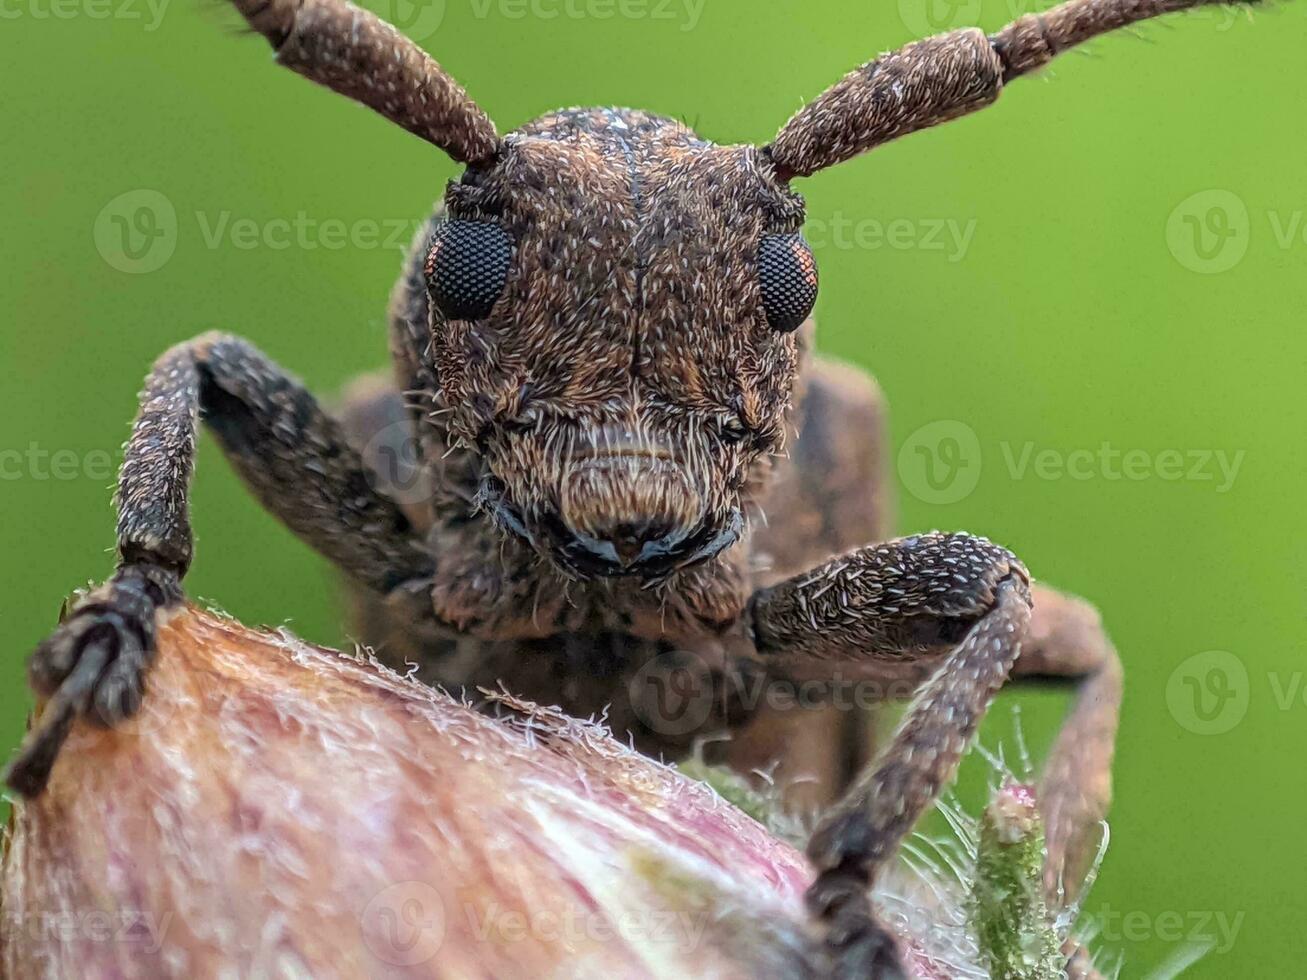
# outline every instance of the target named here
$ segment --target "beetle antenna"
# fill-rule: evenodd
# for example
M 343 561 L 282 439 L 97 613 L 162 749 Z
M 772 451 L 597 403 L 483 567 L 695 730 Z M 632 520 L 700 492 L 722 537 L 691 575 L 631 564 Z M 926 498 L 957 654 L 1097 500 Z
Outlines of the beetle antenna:
M 1250 5 L 1258 0 L 1070 0 L 1043 13 L 1022 16 L 992 36 L 976 28 L 961 29 L 914 42 L 854 70 L 794 116 L 765 150 L 782 180 L 808 176 L 902 136 L 943 123 L 993 104 L 1008 81 L 1046 65 L 1056 55 L 1099 35 L 1160 15 L 1203 5 L 1223 3 Z
M 368 106 L 386 118 L 445 151 L 456 162 L 473 165 L 487 162 L 497 154 L 501 142 L 492 120 L 436 61 L 398 30 L 375 15 L 344 0 L 232 0 L 236 7 L 254 29 L 268 39 L 279 63 L 324 86 Z

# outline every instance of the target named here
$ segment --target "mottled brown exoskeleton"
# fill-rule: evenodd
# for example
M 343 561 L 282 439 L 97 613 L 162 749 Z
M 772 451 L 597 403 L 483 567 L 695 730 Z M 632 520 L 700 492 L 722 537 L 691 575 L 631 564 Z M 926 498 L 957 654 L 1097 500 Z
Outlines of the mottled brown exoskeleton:
M 1075 0 L 987 35 L 973 28 L 917 42 L 859 68 L 799 112 L 766 147 L 713 145 L 674 120 L 626 109 L 561 110 L 503 137 L 460 87 L 421 50 L 371 14 L 338 0 L 234 0 L 285 66 L 373 108 L 467 166 L 416 242 L 391 304 L 392 378 L 364 383 L 338 420 L 243 339 L 209 334 L 168 351 L 150 373 L 119 481 L 119 567 L 108 583 L 86 596 L 32 658 L 31 681 L 49 703 L 7 778 L 20 793 L 39 793 L 75 716 L 112 723 L 134 712 L 143 694 L 158 610 L 178 601 L 193 551 L 186 498 L 200 419 L 266 507 L 352 579 L 361 636 L 394 662 L 415 661 L 429 680 L 469 692 L 496 686 L 585 715 L 601 712 L 647 751 L 675 755 L 707 731 L 731 731 L 722 753 L 741 770 L 777 766 L 783 779 L 811 778 L 810 800 L 846 789 L 811 837 L 811 911 L 825 938 L 824 973 L 852 977 L 900 975 L 899 952 L 873 916 L 868 887 L 954 771 L 989 702 L 1008 677 L 1065 679 L 1080 691 L 1044 773 L 1041 798 L 1048 825 L 1047 891 L 1056 902 L 1075 890 L 1105 809 L 1121 688 L 1121 667 L 1091 608 L 1036 586 L 1013 554 L 977 536 L 935 533 L 887 541 L 882 403 L 871 381 L 808 352 L 818 275 L 800 234 L 805 206 L 791 184 L 885 142 L 991 104 L 1005 85 L 1082 40 L 1200 0 Z M 756 686 L 799 680 L 887 685 L 918 693 L 891 742 L 869 766 L 851 716 L 761 708 Z M 659 701 L 670 683 L 701 715 L 686 727 Z M 394 463 L 404 457 L 414 480 L 400 487 Z

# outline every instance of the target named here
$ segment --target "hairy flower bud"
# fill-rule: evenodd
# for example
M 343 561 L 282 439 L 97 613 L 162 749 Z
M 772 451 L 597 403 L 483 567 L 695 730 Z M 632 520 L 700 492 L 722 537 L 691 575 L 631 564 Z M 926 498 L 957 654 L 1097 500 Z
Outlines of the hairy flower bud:
M 189 608 L 166 617 L 143 711 L 134 721 L 110 731 L 78 723 L 43 795 L 16 804 L 3 867 L 2 964 L 5 977 L 462 977 L 742 977 L 802 975 L 811 968 L 818 938 L 806 920 L 802 894 L 812 877 L 802 855 L 700 783 L 634 753 L 596 726 L 502 697 L 505 719 L 492 719 L 441 693 L 395 675 L 364 656 L 349 657 Z M 921 976 L 940 977 L 910 942 L 908 953 Z
M 1042 875 L 1045 850 L 1043 825 L 1033 788 L 1008 779 L 995 793 L 979 824 L 975 875 L 972 887 L 972 914 L 982 957 L 993 977 L 1008 980 L 1056 980 L 1067 975 L 1067 958 L 1062 951 L 1063 943 L 1042 892 Z

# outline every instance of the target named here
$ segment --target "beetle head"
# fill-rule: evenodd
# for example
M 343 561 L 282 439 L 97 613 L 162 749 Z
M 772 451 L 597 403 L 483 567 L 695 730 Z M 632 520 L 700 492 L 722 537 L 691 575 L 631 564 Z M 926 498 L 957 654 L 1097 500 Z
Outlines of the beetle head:
M 661 577 L 716 555 L 740 536 L 751 487 L 769 457 L 781 451 L 800 352 L 796 333 L 815 300 L 815 266 L 797 231 L 803 220 L 802 200 L 777 179 L 766 155 L 752 146 L 714 146 L 669 119 L 623 110 L 572 110 L 543 118 L 504 140 L 498 154 L 451 185 L 424 264 L 440 400 L 451 432 L 485 460 L 482 502 L 504 530 L 523 538 L 572 575 Z

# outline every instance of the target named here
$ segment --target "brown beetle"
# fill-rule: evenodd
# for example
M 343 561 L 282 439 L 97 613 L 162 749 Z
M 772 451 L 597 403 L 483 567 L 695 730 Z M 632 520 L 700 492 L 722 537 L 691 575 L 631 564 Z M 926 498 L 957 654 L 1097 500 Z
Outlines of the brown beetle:
M 1040 798 L 1049 830 L 1045 888 L 1056 903 L 1074 893 L 1106 805 L 1122 681 L 1119 661 L 1089 606 L 1032 584 L 1017 558 L 980 537 L 935 533 L 885 541 L 883 404 L 870 380 L 809 353 L 818 272 L 801 234 L 805 204 L 790 184 L 888 141 L 989 105 L 1006 84 L 1086 39 L 1202 0 L 1074 0 L 988 35 L 971 28 L 916 42 L 855 70 L 797 114 L 766 146 L 716 146 L 671 119 L 626 109 L 572 109 L 545 116 L 505 136 L 432 58 L 375 16 L 340 0 L 234 0 L 288 68 L 367 105 L 467 165 L 416 242 L 390 304 L 394 377 L 362 385 L 339 421 L 243 339 L 209 334 L 168 351 L 150 373 L 119 481 L 119 570 L 84 598 L 32 658 L 32 684 L 50 703 L 6 777 L 18 792 L 39 794 L 70 724 L 80 714 L 110 725 L 134 712 L 144 693 L 158 610 L 177 602 L 193 554 L 187 503 L 198 419 L 206 423 L 249 486 L 273 513 L 353 580 L 361 635 L 394 662 L 418 662 L 426 679 L 469 692 L 499 685 L 580 716 L 600 713 L 649 753 L 680 753 L 705 732 L 732 731 L 721 753 L 738 768 L 814 774 L 818 794 L 844 791 L 813 834 L 811 910 L 826 932 L 831 976 L 901 976 L 898 952 L 869 905 L 869 885 L 953 773 L 991 698 L 1008 678 L 1060 678 L 1080 691 L 1046 767 Z M 821 715 L 814 726 L 762 704 L 758 689 L 798 682 L 877 684 L 886 696 L 917 696 L 879 760 L 860 759 L 858 733 Z

